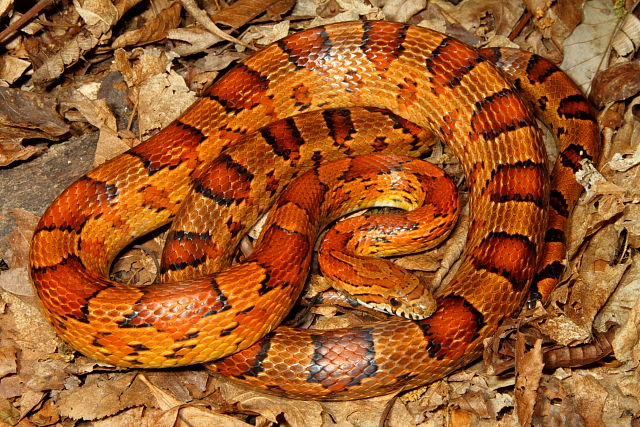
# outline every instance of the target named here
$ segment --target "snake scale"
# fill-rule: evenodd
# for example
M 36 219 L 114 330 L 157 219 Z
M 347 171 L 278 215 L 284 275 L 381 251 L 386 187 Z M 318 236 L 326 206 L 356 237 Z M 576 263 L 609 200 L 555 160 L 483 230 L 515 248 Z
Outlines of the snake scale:
M 420 27 L 381 21 L 333 24 L 298 32 L 259 51 L 225 74 L 193 106 L 158 134 L 79 179 L 51 204 L 36 227 L 30 256 L 31 276 L 45 313 L 60 336 L 81 352 L 104 362 L 127 367 L 167 367 L 206 362 L 214 372 L 269 391 L 306 399 L 356 399 L 413 387 L 437 380 L 480 356 L 483 341 L 520 308 L 532 285 L 545 299 L 562 273 L 567 221 L 582 187 L 574 179 L 584 160 L 598 161 L 599 132 L 593 109 L 574 84 L 551 63 L 535 55 L 504 49 L 475 50 L 448 36 Z M 438 307 L 431 317 L 418 321 L 395 318 L 355 328 L 321 331 L 276 327 L 294 303 L 306 278 L 310 245 L 279 247 L 290 217 L 280 214 L 267 231 L 271 235 L 264 247 L 239 264 L 228 267 L 236 244 L 258 216 L 272 204 L 290 179 L 323 162 L 349 156 L 385 151 L 419 156 L 429 149 L 418 140 L 429 132 L 442 139 L 460 160 L 468 186 L 471 208 L 469 234 L 459 269 L 450 282 L 436 294 Z M 111 262 L 130 241 L 173 220 L 161 266 L 165 284 L 143 287 L 113 283 L 108 277 Z M 530 108 L 542 117 L 557 138 L 560 152 L 550 185 L 546 154 Z M 221 212 L 209 215 L 199 207 L 212 202 Z M 381 126 L 369 122 L 371 115 L 382 120 Z

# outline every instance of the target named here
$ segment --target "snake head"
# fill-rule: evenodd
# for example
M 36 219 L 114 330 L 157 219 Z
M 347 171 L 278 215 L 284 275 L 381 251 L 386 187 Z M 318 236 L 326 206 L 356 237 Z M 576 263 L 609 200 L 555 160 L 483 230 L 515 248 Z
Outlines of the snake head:
M 378 285 L 362 286 L 362 283 L 356 287 L 352 287 L 348 290 L 341 286 L 338 289 L 348 298 L 356 301 L 362 306 L 382 312 L 413 320 L 421 320 L 429 317 L 437 308 L 436 301 L 426 285 L 419 280 L 416 276 L 408 272 L 404 271 L 404 278 L 398 282 L 387 284 L 383 287 Z M 365 289 L 368 290 L 365 292 L 358 292 Z

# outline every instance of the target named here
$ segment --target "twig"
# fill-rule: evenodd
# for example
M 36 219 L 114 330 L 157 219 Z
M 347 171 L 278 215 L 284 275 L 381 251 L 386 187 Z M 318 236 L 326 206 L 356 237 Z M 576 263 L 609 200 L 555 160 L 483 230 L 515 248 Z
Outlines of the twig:
M 7 28 L 0 33 L 0 42 L 4 42 L 8 37 L 12 35 L 17 31 L 25 24 L 40 13 L 44 8 L 51 4 L 55 0 L 40 0 L 16 21 L 8 26 Z
M 519 35 L 525 26 L 533 16 L 531 12 L 527 9 L 521 16 L 520 18 L 513 29 L 508 36 L 508 39 L 512 41 Z

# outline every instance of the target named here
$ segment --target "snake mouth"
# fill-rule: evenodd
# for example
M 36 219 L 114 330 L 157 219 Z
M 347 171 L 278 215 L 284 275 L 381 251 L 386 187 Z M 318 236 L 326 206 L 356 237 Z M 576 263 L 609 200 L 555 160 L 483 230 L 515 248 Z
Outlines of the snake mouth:
M 392 302 L 390 305 L 385 304 L 369 303 L 359 300 L 349 296 L 348 298 L 356 301 L 358 305 L 380 312 L 390 315 L 416 321 L 423 320 L 431 316 L 431 312 L 424 314 L 426 310 L 415 310 L 415 307 L 405 307 L 401 305 L 394 307 Z M 390 301 L 397 300 L 396 298 L 391 298 Z

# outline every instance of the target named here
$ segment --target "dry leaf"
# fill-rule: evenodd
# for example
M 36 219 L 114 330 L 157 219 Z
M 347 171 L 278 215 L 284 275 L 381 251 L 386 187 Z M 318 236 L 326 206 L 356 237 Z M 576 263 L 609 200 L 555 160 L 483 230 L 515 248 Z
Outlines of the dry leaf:
M 3 80 L 9 84 L 13 83 L 20 78 L 30 65 L 28 61 L 15 57 L 9 54 L 4 54 L 0 59 L 0 80 Z
M 120 1 L 114 4 L 109 0 L 88 0 L 82 3 L 77 0 L 73 2 L 76 11 L 87 24 L 76 34 L 65 34 L 62 39 L 56 40 L 53 49 L 49 47 L 42 53 L 34 72 L 32 80 L 36 86 L 45 86 L 60 76 L 66 68 L 77 63 L 85 54 L 94 48 L 100 43 L 108 41 L 108 33 L 112 27 L 128 9 L 136 4 L 140 0 Z
M 404 22 L 426 7 L 426 0 L 392 0 L 385 2 L 382 11 L 386 19 L 399 22 Z
M 492 413 L 492 409 L 489 405 L 488 399 L 483 392 L 470 391 L 459 397 L 451 400 L 451 403 L 457 406 L 462 410 L 476 417 L 480 418 L 491 419 L 495 418 L 496 413 Z
M 565 384 L 557 378 L 553 377 L 541 382 L 540 388 L 532 420 L 532 425 L 561 425 L 584 426 L 584 421 L 575 407 L 574 401 L 571 395 L 565 388 Z
M 17 425 L 20 420 L 21 416 L 20 411 L 16 408 L 6 399 L 0 397 L 0 421 L 12 426 Z
M 542 343 L 541 339 L 537 340 L 534 346 L 530 351 L 526 352 L 524 341 L 519 333 L 516 342 L 516 375 L 515 394 L 518 419 L 521 425 L 529 425 L 532 421 L 537 392 L 542 376 L 542 370 L 544 366 L 541 348 Z
M 323 402 L 321 405 L 325 414 L 338 425 L 366 426 L 387 425 L 400 425 L 394 417 L 398 411 L 392 414 L 392 409 L 398 406 L 405 406 L 400 404 L 396 405 L 397 400 L 394 395 L 387 395 L 374 398 L 357 401 L 337 402 Z
M 277 21 L 281 19 L 283 15 L 292 10 L 296 3 L 296 0 L 279 0 L 269 6 L 266 11 L 265 19 L 272 21 Z
M 172 50 L 180 56 L 185 56 L 201 52 L 213 45 L 223 40 L 220 36 L 214 34 L 200 27 L 193 26 L 191 27 L 179 28 L 168 31 L 167 37 L 172 40 L 184 41 Z
M 226 402 L 235 406 L 241 411 L 248 413 L 252 413 L 259 414 L 272 423 L 279 423 L 278 419 L 283 416 L 288 424 L 294 426 L 321 426 L 323 408 L 320 402 L 307 402 L 266 395 L 258 392 L 248 391 L 246 387 L 236 385 L 222 378 L 219 382 L 219 390 Z
M 188 406 L 178 410 L 179 419 L 177 420 L 176 427 L 205 427 L 209 426 L 224 427 L 249 427 L 253 425 L 248 423 L 243 422 L 232 416 L 211 412 L 205 409 L 192 406 Z
M 211 18 L 216 23 L 226 25 L 234 29 L 236 29 L 246 24 L 256 17 L 264 12 L 269 8 L 279 3 L 283 3 L 286 1 L 280 0 L 240 0 L 212 15 Z
M 249 44 L 252 42 L 256 42 L 260 45 L 265 46 L 274 42 L 286 36 L 289 31 L 289 21 L 284 21 L 273 25 L 253 26 L 245 33 L 242 35 L 241 40 L 245 43 Z M 236 46 L 236 49 L 240 52 L 244 51 L 243 50 L 242 46 Z
M 21 146 L 23 139 L 40 139 L 57 140 L 68 132 L 69 128 L 56 111 L 56 101 L 46 96 L 16 89 L 0 87 L 0 166 L 5 166 L 15 161 L 27 159 L 38 150 L 32 146 Z
M 135 30 L 127 32 L 118 37 L 112 44 L 112 48 L 120 48 L 128 46 L 133 46 L 151 43 L 162 40 L 166 38 L 169 30 L 176 28 L 180 22 L 182 8 L 179 2 L 174 2 L 168 7 L 162 10 L 154 19 L 147 22 L 141 27 Z
M 12 268 L 6 271 L 0 272 L 0 288 L 15 295 L 24 296 L 34 296 L 33 288 L 30 283 L 29 273 L 26 267 L 22 267 L 18 268 Z
M 190 106 L 196 99 L 195 95 L 187 86 L 183 77 L 172 71 L 171 71 L 167 74 L 158 74 L 150 78 L 141 86 L 138 99 L 139 121 L 140 134 L 146 137 L 152 132 L 166 126 Z
M 17 345 L 12 341 L 6 340 L 6 343 L 4 340 L 0 342 L 0 378 L 6 377 L 8 375 L 17 373 L 17 352 L 19 349 Z
M 437 3 L 446 14 L 449 22 L 446 28 L 447 32 L 452 34 L 470 44 L 476 44 L 481 41 L 476 37 L 498 34 L 506 35 L 511 31 L 513 24 L 523 12 L 523 5 L 518 2 L 508 2 L 497 0 L 468 0 L 455 5 L 445 1 Z M 450 28 L 457 24 L 462 27 L 474 36 L 473 38 L 465 35 L 460 29 L 456 30 Z M 455 20 L 451 19 L 455 16 Z
M 541 30 L 544 37 L 552 40 L 556 46 L 560 46 L 566 38 L 582 20 L 583 16 L 583 6 L 586 0 L 561 0 L 550 4 L 545 0 L 524 0 L 527 8 L 533 15 L 535 25 Z
M 113 415 L 125 408 L 120 401 L 120 396 L 123 392 L 132 382 L 136 374 L 132 372 L 121 374 L 112 374 L 106 375 L 96 374 L 88 375 L 85 383 L 81 386 L 62 391 L 59 396 L 58 401 L 58 406 L 60 414 L 76 420 L 94 420 Z
M 611 41 L 611 45 L 612 47 L 620 57 L 627 57 L 634 53 L 636 49 L 636 47 L 640 45 L 640 19 L 634 13 L 630 13 L 625 16 L 622 24 L 619 29 L 613 37 Z
M 581 416 L 587 426 L 607 425 L 603 423 L 603 415 L 605 403 L 609 394 L 594 376 L 590 375 L 576 374 L 564 380 L 571 388 L 573 392 L 573 397 L 575 401 L 576 412 Z
M 127 409 L 103 420 L 96 420 L 91 423 L 92 427 L 112 427 L 129 426 L 140 425 L 142 420 L 147 420 L 149 411 L 142 407 L 136 407 L 134 408 Z
M 589 93 L 590 84 L 601 62 L 602 57 L 608 46 L 611 35 L 618 21 L 609 3 L 605 0 L 593 0 L 585 4 L 584 19 L 564 41 L 564 59 L 559 67 L 572 78 L 585 93 Z
M 625 100 L 636 95 L 640 92 L 640 80 L 638 77 L 640 74 L 640 61 L 634 61 L 632 62 L 611 67 L 604 71 L 597 74 L 592 82 L 591 89 L 590 98 L 596 106 L 602 107 L 611 102 Z
M 0 17 L 4 18 L 8 13 L 13 5 L 13 0 L 1 0 L 0 3 Z
M 99 138 L 94 159 L 94 166 L 101 164 L 119 154 L 132 147 L 137 140 L 124 140 L 119 137 L 117 127 L 117 122 L 105 99 L 90 100 L 78 92 L 76 92 L 73 99 L 67 100 L 68 104 L 76 108 L 85 118 L 90 123 L 99 129 Z

